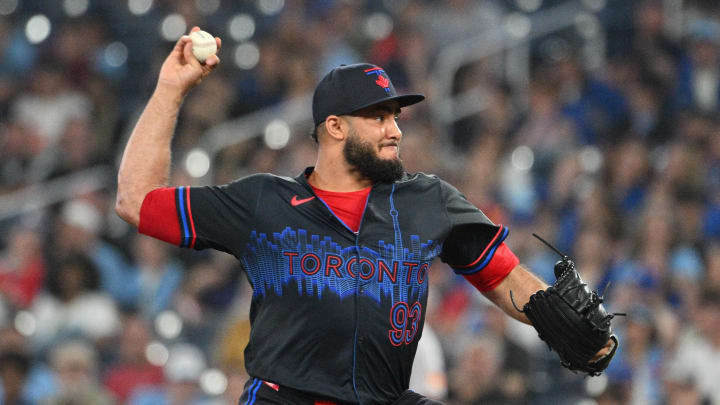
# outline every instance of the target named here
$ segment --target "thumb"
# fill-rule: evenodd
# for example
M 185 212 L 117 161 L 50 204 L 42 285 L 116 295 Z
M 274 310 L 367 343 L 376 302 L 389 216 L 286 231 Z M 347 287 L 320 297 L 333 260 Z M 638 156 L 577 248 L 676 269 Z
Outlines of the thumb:
M 174 46 L 171 52 L 171 55 L 179 59 L 183 56 L 184 50 L 185 45 L 189 42 L 191 42 L 190 36 L 186 35 L 182 35 L 178 40 Z
M 187 41 L 183 48 L 183 55 L 185 60 L 187 64 L 191 65 L 192 67 L 201 71 L 202 67 L 199 61 L 195 57 L 192 52 L 193 45 L 191 40 Z

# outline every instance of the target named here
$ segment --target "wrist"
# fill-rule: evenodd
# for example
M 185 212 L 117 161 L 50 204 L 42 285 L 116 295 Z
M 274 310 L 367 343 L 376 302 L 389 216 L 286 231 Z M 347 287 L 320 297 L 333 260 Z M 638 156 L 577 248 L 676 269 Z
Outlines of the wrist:
M 160 82 L 156 86 L 151 98 L 158 107 L 167 112 L 177 112 L 182 104 L 186 93 L 176 86 Z

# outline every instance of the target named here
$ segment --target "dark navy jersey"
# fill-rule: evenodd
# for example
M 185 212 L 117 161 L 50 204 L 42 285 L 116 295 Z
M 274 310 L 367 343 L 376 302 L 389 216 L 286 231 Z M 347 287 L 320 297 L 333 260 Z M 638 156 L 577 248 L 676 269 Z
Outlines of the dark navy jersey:
M 390 403 L 408 388 L 413 359 L 422 333 L 428 295 L 428 273 L 432 260 L 438 256 L 453 267 L 457 273 L 478 278 L 486 289 L 494 288 L 518 262 L 506 259 L 512 254 L 503 244 L 508 229 L 493 223 L 452 186 L 434 176 L 423 174 L 406 174 L 399 182 L 373 185 L 368 197 L 358 233 L 349 230 L 313 192 L 306 179 L 310 169 L 294 179 L 259 173 L 222 186 L 158 189 L 148 194 L 141 209 L 140 232 L 183 246 L 197 249 L 214 248 L 234 255 L 245 269 L 253 290 L 250 339 L 245 351 L 246 367 L 250 376 L 337 400 L 369 405 Z

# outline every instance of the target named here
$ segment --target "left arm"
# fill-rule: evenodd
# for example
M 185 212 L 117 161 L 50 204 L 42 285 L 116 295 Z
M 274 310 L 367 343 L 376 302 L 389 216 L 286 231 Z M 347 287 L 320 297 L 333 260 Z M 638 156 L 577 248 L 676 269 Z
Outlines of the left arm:
M 535 328 L 542 339 L 556 350 L 568 368 L 585 371 L 592 375 L 597 375 L 606 368 L 615 352 L 617 338 L 612 334 L 610 326 L 611 315 L 607 315 L 596 294 L 589 291 L 575 270 L 572 261 L 564 255 L 561 268 L 554 271 L 569 269 L 574 277 L 561 277 L 562 284 L 552 289 L 519 263 L 519 258 L 503 243 L 509 231 L 501 225 L 495 225 L 476 207 L 472 204 L 455 188 L 446 182 L 440 181 L 442 201 L 450 231 L 445 240 L 440 257 L 453 268 L 454 273 L 461 275 L 508 315 Z M 583 305 L 581 311 L 588 310 L 591 317 L 579 312 L 560 294 L 575 295 Z M 594 343 L 605 339 L 606 334 L 610 339 L 588 360 L 585 352 L 594 352 L 599 345 Z M 566 349 L 568 340 L 578 344 L 582 352 L 580 356 L 573 349 Z M 565 311 L 579 328 L 564 328 L 568 322 Z M 592 345 L 585 347 L 583 340 L 587 337 L 596 338 Z M 544 337 L 540 330 L 553 332 Z M 537 317 L 540 311 L 547 312 Z M 509 298 L 512 290 L 514 299 Z
M 523 266 L 518 264 L 513 269 L 493 290 L 481 291 L 485 296 L 504 311 L 508 315 L 526 324 L 533 325 L 524 313 L 518 311 L 513 304 L 509 294 L 512 290 L 514 301 L 518 308 L 523 309 L 523 307 L 529 300 L 531 295 L 541 290 L 546 290 L 549 286 Z M 611 339 L 606 344 L 590 361 L 593 362 L 600 360 L 611 351 L 615 344 Z
M 513 305 L 510 296 L 510 291 L 512 291 L 515 302 L 518 308 L 522 309 L 524 305 L 528 302 L 531 295 L 538 291 L 547 289 L 549 286 L 523 266 L 518 264 L 494 289 L 482 292 L 485 296 L 504 311 L 508 315 L 526 324 L 532 324 L 524 313 L 517 311 Z

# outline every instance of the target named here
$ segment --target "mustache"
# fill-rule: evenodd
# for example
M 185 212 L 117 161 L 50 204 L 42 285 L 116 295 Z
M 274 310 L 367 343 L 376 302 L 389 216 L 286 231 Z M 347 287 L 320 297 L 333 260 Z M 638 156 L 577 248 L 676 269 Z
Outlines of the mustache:
M 378 156 L 378 151 L 374 148 L 370 142 L 364 142 L 356 137 L 351 137 L 345 144 L 343 150 L 343 155 L 354 171 L 360 174 L 373 183 L 390 183 L 401 178 L 404 172 L 403 165 L 398 153 L 398 157 L 391 159 L 383 159 Z M 385 146 L 397 146 L 399 151 L 399 142 L 395 141 L 389 141 L 380 145 Z

